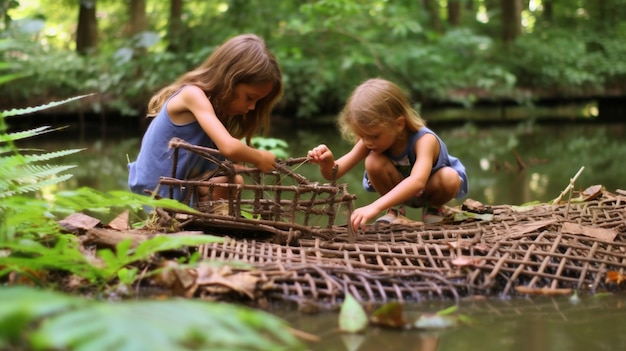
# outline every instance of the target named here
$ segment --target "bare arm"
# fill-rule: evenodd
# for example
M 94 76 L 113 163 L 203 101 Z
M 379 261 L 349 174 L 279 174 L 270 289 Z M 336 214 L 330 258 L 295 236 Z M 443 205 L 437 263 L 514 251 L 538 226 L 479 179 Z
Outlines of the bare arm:
M 193 122 L 196 119 L 204 131 L 211 139 L 224 156 L 236 162 L 244 162 L 253 164 L 259 168 L 263 172 L 268 171 L 274 168 L 275 156 L 270 152 L 253 148 L 233 137 L 218 118 L 211 103 L 202 90 L 196 86 L 191 85 L 182 89 L 182 91 L 171 99 L 168 105 L 168 111 L 173 122 L 181 124 Z
M 360 140 L 359 140 L 350 151 L 337 160 L 335 160 L 331 150 L 326 145 L 322 144 L 310 150 L 307 155 L 312 163 L 317 163 L 320 167 L 320 171 L 323 177 L 328 180 L 333 180 L 333 169 L 336 164 L 338 168 L 336 176 L 337 179 L 344 175 L 358 163 L 366 157 L 369 151 Z
M 352 214 L 350 222 L 354 229 L 364 228 L 365 224 L 376 216 L 380 212 L 402 203 L 414 196 L 423 191 L 429 178 L 432 166 L 439 154 L 439 144 L 435 136 L 431 134 L 427 134 L 420 138 L 414 147 L 416 151 L 416 161 L 412 168 L 411 173 L 408 177 L 399 182 L 395 187 L 372 203 L 366 206 L 356 209 Z

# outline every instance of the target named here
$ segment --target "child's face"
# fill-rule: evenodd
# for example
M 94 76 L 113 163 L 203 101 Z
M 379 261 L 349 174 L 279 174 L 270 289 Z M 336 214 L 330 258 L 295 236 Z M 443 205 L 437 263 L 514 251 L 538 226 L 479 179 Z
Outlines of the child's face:
M 381 153 L 385 151 L 391 147 L 395 141 L 396 137 L 395 129 L 393 130 L 384 126 L 376 126 L 364 128 L 358 125 L 353 125 L 352 128 L 356 136 L 361 139 L 367 148 L 372 152 Z
M 229 103 L 227 112 L 229 116 L 242 115 L 247 114 L 250 110 L 254 110 L 258 101 L 267 96 L 273 88 L 273 84 L 271 83 L 253 84 L 255 85 L 241 83 L 236 86 L 234 90 L 234 99 Z

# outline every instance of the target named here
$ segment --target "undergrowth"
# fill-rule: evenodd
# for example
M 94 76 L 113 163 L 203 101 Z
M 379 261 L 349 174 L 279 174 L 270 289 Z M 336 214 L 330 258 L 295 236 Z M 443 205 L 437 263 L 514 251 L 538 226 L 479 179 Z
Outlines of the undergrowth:
M 284 333 L 288 326 L 277 317 L 244 307 L 172 298 L 164 301 L 128 301 L 124 297 L 118 302 L 87 299 L 83 294 L 109 299 L 108 291 L 134 291 L 144 276 L 159 273 L 155 269 L 139 274 L 137 264 L 148 262 L 160 252 L 211 243 L 223 239 L 208 235 L 173 236 L 159 235 L 133 246 L 128 238 L 111 249 L 89 250 L 82 246 L 78 236 L 66 232 L 59 224 L 60 219 L 77 212 L 87 212 L 94 216 L 110 215 L 112 211 L 130 211 L 133 223 L 145 227 L 153 218 L 144 212 L 145 207 L 155 207 L 194 210 L 176 201 L 168 199 L 159 200 L 125 191 L 101 192 L 84 187 L 75 191 L 57 192 L 55 186 L 73 176 L 68 172 L 77 165 L 59 165 L 52 163 L 60 157 L 82 151 L 78 149 L 54 151 L 21 149 L 16 145 L 20 140 L 56 131 L 51 126 L 44 126 L 25 131 L 8 133 L 7 120 L 81 99 L 86 96 L 77 97 L 36 107 L 0 112 L 0 283 L 0 349 L 70 350 L 298 350 L 304 347 L 291 333 Z M 193 265 L 199 263 L 198 255 L 191 254 L 181 259 L 181 264 Z M 63 282 L 73 281 L 75 285 L 69 286 Z

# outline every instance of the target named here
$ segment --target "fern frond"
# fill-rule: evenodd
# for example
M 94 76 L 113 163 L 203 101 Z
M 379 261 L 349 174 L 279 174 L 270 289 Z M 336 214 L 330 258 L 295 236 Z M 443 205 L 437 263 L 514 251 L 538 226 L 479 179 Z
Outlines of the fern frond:
M 85 150 L 83 149 L 69 149 L 67 150 L 63 150 L 46 153 L 42 154 L 24 155 L 16 155 L 4 157 L 7 159 L 11 158 L 16 159 L 18 163 L 12 163 L 11 160 L 7 160 L 8 165 L 14 165 L 19 164 L 20 161 L 23 164 L 28 164 L 37 162 L 48 161 L 57 158 L 62 157 L 76 153 Z M 2 164 L 4 165 L 5 160 L 2 160 Z
M 33 179 L 40 179 L 55 175 L 75 167 L 72 165 L 34 165 L 21 165 L 20 167 L 16 167 L 12 169 L 0 168 L 0 185 L 2 182 L 25 183 L 32 182 Z
M 90 94 L 82 95 L 63 100 L 50 103 L 34 107 L 29 107 L 21 109 L 12 109 L 7 111 L 3 111 L 2 114 L 3 116 L 8 117 L 24 115 L 41 111 L 62 105 L 66 103 L 81 99 L 90 96 L 94 95 L 95 93 Z
M 0 143 L 5 142 L 10 142 L 23 139 L 29 138 L 56 131 L 62 130 L 67 127 L 61 127 L 52 129 L 50 126 L 42 126 L 34 129 L 17 132 L 5 134 L 0 134 Z
M 16 153 L 15 148 L 9 145 L 5 145 L 5 146 L 0 145 L 0 155 L 1 155 L 8 153 Z
M 24 165 L 23 169 L 29 176 L 35 179 L 40 179 L 45 178 L 56 175 L 65 171 L 77 167 L 73 165 Z
M 62 182 L 74 176 L 70 174 L 64 174 L 53 178 L 49 178 L 44 180 L 39 180 L 35 183 L 31 183 L 21 184 L 12 183 L 12 187 L 5 189 L 0 189 L 0 199 L 2 199 L 21 194 L 38 191 L 48 186 L 54 185 Z

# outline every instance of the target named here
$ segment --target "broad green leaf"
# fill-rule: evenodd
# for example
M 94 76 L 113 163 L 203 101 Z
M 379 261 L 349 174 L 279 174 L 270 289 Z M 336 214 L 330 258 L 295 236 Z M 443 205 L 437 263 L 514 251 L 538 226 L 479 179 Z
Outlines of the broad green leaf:
M 5 344 L 10 339 L 14 339 L 27 329 L 32 321 L 43 318 L 51 314 L 60 312 L 74 306 L 78 306 L 84 303 L 84 300 L 74 298 L 70 296 L 63 295 L 50 291 L 24 287 L 2 287 L 0 290 L 0 345 Z
M 344 301 L 341 307 L 339 317 L 339 328 L 342 332 L 353 333 L 357 333 L 362 331 L 368 326 L 368 317 L 364 309 L 352 295 L 348 292 L 346 292 Z
M 278 318 L 260 311 L 222 303 L 211 303 L 194 300 L 175 299 L 167 301 L 153 301 L 95 302 L 87 306 L 52 317 L 44 321 L 41 328 L 33 334 L 33 347 L 40 349 L 70 349 L 76 351 L 135 351 L 148 350 L 152 351 L 205 350 L 302 350 L 303 347 L 298 340 L 286 331 L 286 324 Z

